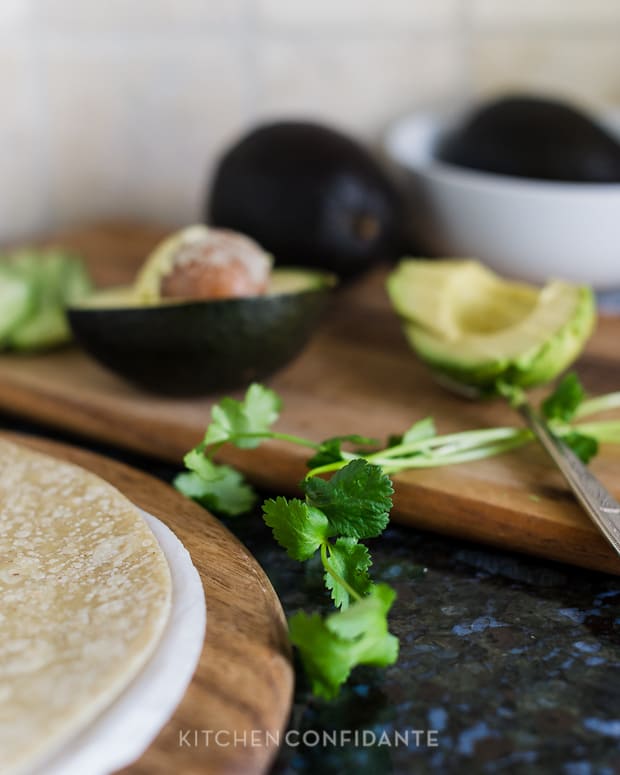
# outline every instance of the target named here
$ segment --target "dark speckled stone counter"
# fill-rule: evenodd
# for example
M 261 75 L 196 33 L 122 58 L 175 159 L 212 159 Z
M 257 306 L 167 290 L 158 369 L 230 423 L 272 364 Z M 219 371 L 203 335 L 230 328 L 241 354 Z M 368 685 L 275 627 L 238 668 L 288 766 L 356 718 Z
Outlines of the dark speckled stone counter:
M 300 729 L 358 728 L 392 732 L 396 730 L 437 730 L 437 746 L 404 746 L 284 748 L 275 772 L 370 773 L 483 772 L 564 773 L 568 775 L 609 775 L 620 772 L 620 580 L 394 527 L 372 545 L 374 577 L 389 580 L 399 593 L 393 609 L 392 628 L 402 641 L 399 663 L 386 670 L 360 669 L 335 703 L 313 702 L 304 686 L 298 688 L 292 723 Z M 315 607 L 325 602 L 319 579 L 301 575 L 295 563 L 284 560 L 258 522 L 247 523 L 235 529 L 267 570 L 289 614 L 300 607 Z
M 399 591 L 390 622 L 402 645 L 399 663 L 385 671 L 361 667 L 335 703 L 312 700 L 302 678 L 299 682 L 290 727 L 309 743 L 283 747 L 273 770 L 278 775 L 301 773 L 380 775 L 384 773 L 522 773 L 529 775 L 611 775 L 620 772 L 620 578 L 610 577 L 395 527 L 371 544 L 374 578 L 388 580 Z M 305 569 L 285 556 L 257 515 L 228 523 L 232 530 L 245 542 L 269 574 L 288 614 L 299 608 L 327 607 L 318 567 Z M 336 730 L 369 731 L 385 744 L 366 747 L 350 744 L 321 747 L 313 744 L 317 734 Z M 169 480 L 175 472 L 170 467 L 93 444 L 85 445 Z M 1 427 L 37 432 L 41 429 L 1 416 Z M 409 745 L 395 743 L 397 732 L 403 738 L 408 730 L 425 730 L 409 736 Z M 437 746 L 427 746 L 427 730 L 436 730 Z

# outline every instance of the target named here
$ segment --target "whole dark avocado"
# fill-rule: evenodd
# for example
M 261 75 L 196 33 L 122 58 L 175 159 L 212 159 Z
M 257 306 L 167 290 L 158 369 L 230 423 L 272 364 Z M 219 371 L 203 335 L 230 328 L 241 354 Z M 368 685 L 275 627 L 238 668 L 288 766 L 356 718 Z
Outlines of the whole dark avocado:
M 573 182 L 610 183 L 620 182 L 620 143 L 586 115 L 565 102 L 533 96 L 509 96 L 484 104 L 473 111 L 458 128 L 446 135 L 437 147 L 437 159 L 456 165 L 490 173 L 543 180 Z
M 325 268 L 344 278 L 363 271 L 379 260 L 397 257 L 401 243 L 402 206 L 400 197 L 394 185 L 380 166 L 361 145 L 343 134 L 314 123 L 286 121 L 262 126 L 250 132 L 224 154 L 215 172 L 207 207 L 207 220 L 216 226 L 230 228 L 251 236 L 273 255 L 277 264 Z

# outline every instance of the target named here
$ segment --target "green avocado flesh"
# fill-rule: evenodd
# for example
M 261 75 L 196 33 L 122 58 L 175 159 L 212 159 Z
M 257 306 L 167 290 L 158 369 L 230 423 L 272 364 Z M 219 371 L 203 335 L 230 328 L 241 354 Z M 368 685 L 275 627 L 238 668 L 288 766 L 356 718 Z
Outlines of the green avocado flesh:
M 554 279 L 541 288 L 502 279 L 477 262 L 470 260 L 448 260 L 440 261 L 404 260 L 388 279 L 387 287 L 393 306 L 402 319 L 406 336 L 416 353 L 436 371 L 461 384 L 493 392 L 499 383 L 521 387 L 529 387 L 551 381 L 576 359 L 594 328 L 596 312 L 592 290 Z
M 73 308 L 100 308 L 153 307 L 186 304 L 215 303 L 210 300 L 199 301 L 194 299 L 188 300 L 176 298 L 149 298 L 142 295 L 136 290 L 136 286 L 116 286 L 96 292 L 74 304 Z M 268 290 L 263 296 L 247 297 L 248 300 L 288 294 L 296 294 L 335 286 L 336 280 L 332 274 L 291 268 L 289 269 L 277 269 L 272 272 Z M 219 299 L 214 301 L 228 301 Z

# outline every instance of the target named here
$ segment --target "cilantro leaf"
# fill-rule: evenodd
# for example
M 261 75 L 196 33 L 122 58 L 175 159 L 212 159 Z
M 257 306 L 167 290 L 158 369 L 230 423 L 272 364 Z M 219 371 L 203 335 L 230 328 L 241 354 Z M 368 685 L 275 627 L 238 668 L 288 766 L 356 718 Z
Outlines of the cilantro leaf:
M 427 417 L 413 424 L 402 436 L 402 443 L 411 443 L 428 439 L 436 436 L 437 431 L 432 417 Z
M 218 443 L 231 442 L 241 448 L 256 448 L 260 443 L 261 439 L 243 437 L 249 434 L 263 434 L 268 437 L 270 426 L 278 419 L 281 406 L 281 400 L 274 391 L 266 388 L 259 384 L 255 383 L 248 388 L 244 400 L 240 401 L 229 397 L 223 398 L 220 402 L 213 406 L 211 413 L 212 421 L 208 427 L 204 439 L 204 445 L 209 445 Z
M 297 646 L 304 670 L 312 686 L 312 691 L 316 696 L 331 700 L 337 696 L 341 687 L 347 680 L 351 671 L 356 664 L 355 643 L 341 639 L 329 630 L 325 622 L 318 613 L 308 614 L 300 610 L 289 619 L 289 636 L 292 643 Z
M 309 559 L 330 534 L 330 527 L 327 517 L 319 510 L 298 499 L 287 499 L 283 497 L 264 501 L 263 508 L 263 517 L 266 524 L 272 528 L 274 536 L 277 542 L 286 549 L 289 556 L 296 560 L 303 561 Z
M 594 438 L 576 431 L 572 431 L 567 434 L 562 436 L 562 440 L 574 453 L 582 462 L 587 463 L 598 453 L 598 441 Z
M 335 697 L 355 666 L 362 664 L 386 666 L 395 662 L 398 655 L 398 639 L 388 632 L 387 614 L 395 597 L 394 590 L 384 583 L 372 586 L 367 597 L 354 603 L 344 611 L 334 613 L 323 619 L 316 613 L 309 616 L 303 612 L 298 612 L 289 621 L 290 639 L 297 647 L 306 672 L 311 681 L 314 694 L 329 699 Z
M 396 597 L 396 591 L 385 582 L 371 585 L 368 595 L 361 600 L 354 603 L 345 611 L 333 614 L 327 617 L 327 626 L 333 632 L 343 638 L 352 639 L 365 635 L 367 631 L 375 629 L 387 631 L 387 615 Z
M 248 512 L 254 507 L 256 500 L 256 495 L 250 486 L 244 482 L 242 476 L 237 472 L 227 467 L 220 467 L 227 469 L 226 473 L 211 481 L 206 481 L 193 472 L 185 472 L 177 475 L 173 483 L 175 488 L 187 497 L 193 499 L 212 512 L 226 516 L 234 517 Z
M 328 480 L 312 477 L 303 481 L 301 485 L 306 495 L 308 503 L 324 512 L 335 533 L 356 538 L 367 538 L 379 535 L 385 528 L 389 520 L 389 514 L 392 504 L 391 498 L 393 490 L 390 478 L 385 474 L 379 466 L 373 465 L 362 459 L 356 459 L 347 464 Z
M 544 400 L 541 406 L 542 414 L 549 420 L 557 419 L 566 422 L 570 421 L 574 416 L 579 406 L 585 398 L 585 392 L 576 374 L 573 371 L 563 378 L 553 393 Z
M 388 437 L 387 444 L 387 449 L 407 443 L 412 443 L 435 437 L 437 433 L 433 418 L 427 417 L 414 423 L 404 434 L 400 435 L 393 434 Z
M 219 467 L 215 464 L 205 455 L 201 445 L 190 450 L 183 458 L 184 464 L 188 470 L 194 472 L 207 481 L 213 478 L 216 470 Z
M 250 421 L 250 423 L 255 431 L 266 431 L 278 419 L 282 405 L 282 400 L 275 392 L 257 383 L 253 383 L 247 390 L 244 402 L 244 412 Z
M 348 537 L 339 537 L 335 543 L 329 545 L 329 565 L 335 572 L 342 579 L 361 596 L 366 595 L 371 585 L 371 581 L 368 572 L 371 562 L 370 554 L 366 546 L 358 543 L 356 539 Z M 336 607 L 347 608 L 350 602 L 350 595 L 348 589 L 341 584 L 330 572 L 326 570 L 325 577 L 325 583 L 330 592 Z
M 248 512 L 255 504 L 256 496 L 253 490 L 244 480 L 242 474 L 229 466 L 213 464 L 199 449 L 195 448 L 185 456 L 184 461 L 189 471 L 177 475 L 173 483 L 175 488 L 184 495 L 198 502 L 206 508 L 220 514 L 234 516 Z
M 377 439 L 370 438 L 355 434 L 350 435 L 336 436 L 325 440 L 321 443 L 317 452 L 307 463 L 308 467 L 312 469 L 318 467 L 343 460 L 342 451 L 342 444 L 346 442 L 358 445 L 367 446 L 375 446 L 379 444 Z

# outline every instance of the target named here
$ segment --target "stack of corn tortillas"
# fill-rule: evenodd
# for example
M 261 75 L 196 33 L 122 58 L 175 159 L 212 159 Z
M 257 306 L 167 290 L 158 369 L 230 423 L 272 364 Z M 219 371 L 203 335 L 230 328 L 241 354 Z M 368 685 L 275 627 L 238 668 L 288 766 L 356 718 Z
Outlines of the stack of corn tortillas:
M 83 469 L 34 452 L 0 439 L 0 771 L 5 775 L 24 772 L 44 761 L 84 728 L 125 689 L 150 657 L 159 641 L 170 611 L 171 587 L 169 568 L 156 540 L 138 510 L 113 487 Z

